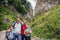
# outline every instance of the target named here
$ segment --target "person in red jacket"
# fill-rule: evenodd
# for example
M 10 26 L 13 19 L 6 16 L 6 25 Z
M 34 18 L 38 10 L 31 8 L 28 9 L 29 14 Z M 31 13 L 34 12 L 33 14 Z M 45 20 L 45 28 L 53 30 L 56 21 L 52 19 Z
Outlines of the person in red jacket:
M 21 31 L 21 40 L 24 40 L 25 38 L 25 30 L 27 27 L 27 21 L 25 20 L 24 19 Z

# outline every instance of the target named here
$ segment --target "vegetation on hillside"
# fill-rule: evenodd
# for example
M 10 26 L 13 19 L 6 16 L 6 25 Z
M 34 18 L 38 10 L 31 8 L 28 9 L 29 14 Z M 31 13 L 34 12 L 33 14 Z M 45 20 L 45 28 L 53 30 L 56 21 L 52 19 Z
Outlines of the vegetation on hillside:
M 33 34 L 37 36 L 38 37 L 47 39 L 51 39 L 55 38 L 56 39 L 60 39 L 60 5 L 58 5 L 56 6 L 47 12 L 45 13 L 41 13 L 43 14 L 39 15 L 33 19 L 32 23 L 31 24 L 33 32 Z
M 3 1 L 5 0 L 0 0 L 0 6 L 7 6 L 11 5 L 14 6 L 15 9 L 19 12 L 23 14 L 28 13 L 26 12 L 30 11 L 31 5 L 28 1 L 27 3 L 27 0 L 9 0 Z
M 12 12 L 9 12 L 7 8 L 3 7 L 0 7 L 0 30 L 4 30 L 9 28 L 9 27 L 16 17 L 13 13 L 12 15 Z
M 15 19 L 16 19 L 17 15 L 15 15 L 13 11 L 11 12 L 12 11 L 8 9 L 10 8 L 7 7 L 11 7 L 11 10 L 12 8 L 11 6 L 13 6 L 14 11 L 16 8 L 17 12 L 19 12 L 24 15 L 25 14 L 29 11 L 30 11 L 31 5 L 28 1 L 27 3 L 27 0 L 0 0 L 0 30 L 4 30 L 9 28 L 9 27 Z M 20 17 L 21 15 L 20 19 L 23 20 L 24 18 L 21 14 Z
M 30 24 L 31 28 L 32 26 L 33 35 L 37 36 L 37 37 L 49 39 L 55 38 L 56 39 L 60 39 L 60 5 L 58 5 L 56 6 L 47 12 L 43 13 L 41 13 L 41 14 L 36 16 L 36 18 L 35 16 L 33 20 Z M 17 16 L 15 15 L 11 12 L 9 12 L 11 11 L 7 8 L 9 5 L 14 6 L 15 9 L 19 12 L 23 14 L 27 13 L 30 9 L 31 7 L 30 3 L 25 0 L 8 0 L 8 4 L 7 2 L 8 6 L 6 7 L 5 5 L 5 1 L 4 0 L 0 0 L 0 30 L 4 30 L 10 28 L 8 27 L 12 24 L 13 20 L 14 22 Z M 24 19 L 21 15 L 20 19 L 23 20 Z M 29 22 L 28 21 L 28 23 L 29 23 Z

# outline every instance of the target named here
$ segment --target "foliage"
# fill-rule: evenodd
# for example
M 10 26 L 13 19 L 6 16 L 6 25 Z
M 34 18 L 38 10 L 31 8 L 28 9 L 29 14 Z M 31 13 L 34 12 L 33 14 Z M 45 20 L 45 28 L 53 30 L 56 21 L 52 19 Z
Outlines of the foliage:
M 38 37 L 48 39 L 55 39 L 53 38 L 58 39 L 60 39 L 60 5 L 58 5 L 56 6 L 47 12 L 46 13 L 42 13 L 42 15 L 38 15 L 38 16 L 34 18 L 34 21 L 32 21 L 31 26 L 32 26 L 33 34 L 37 36 Z
M 9 2 L 11 5 L 15 5 L 13 6 L 15 7 L 17 11 L 21 12 L 23 14 L 27 13 L 29 10 L 31 6 L 32 5 L 28 2 L 26 1 L 28 0 L 12 0 L 14 1 L 10 0 Z
M 23 14 L 28 13 L 26 12 L 31 11 L 29 9 L 31 8 L 31 4 L 28 2 L 26 1 L 28 0 L 6 0 L 9 2 L 6 4 L 14 6 L 17 11 Z M 0 4 L 3 5 L 5 5 L 5 1 L 4 0 L 0 0 Z
M 12 13 L 8 11 L 8 9 L 4 7 L 0 7 L 0 30 L 3 30 L 8 29 L 11 24 L 16 18 L 16 16 L 12 14 Z M 4 23 L 3 21 L 4 19 L 8 19 L 10 21 L 8 23 Z
M 31 4 L 28 2 L 26 1 L 28 0 L 0 0 L 0 30 L 3 30 L 8 29 L 12 22 L 16 19 L 16 15 L 12 14 L 14 13 L 10 11 L 8 7 L 10 6 L 14 6 L 15 9 L 22 14 L 24 14 L 28 12 L 29 11 L 30 11 Z M 21 15 L 20 19 L 23 20 L 24 19 L 22 15 Z M 6 6 L 5 5 L 5 4 L 9 4 Z M 3 22 L 5 21 L 6 23 Z M 7 2 L 8 3 L 6 3 L 6 2 Z M 6 22 L 6 21 L 7 21 L 8 22 Z

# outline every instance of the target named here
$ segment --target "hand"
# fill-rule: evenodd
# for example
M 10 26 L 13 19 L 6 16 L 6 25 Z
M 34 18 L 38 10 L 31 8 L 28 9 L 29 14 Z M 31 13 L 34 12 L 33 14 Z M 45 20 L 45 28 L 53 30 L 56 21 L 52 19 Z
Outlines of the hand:
M 32 32 L 33 31 L 30 31 L 30 35 Z
M 30 34 L 30 32 L 26 32 L 26 34 Z
M 5 31 L 8 32 L 11 30 L 9 29 L 7 30 Z
M 20 33 L 21 35 L 21 32 Z

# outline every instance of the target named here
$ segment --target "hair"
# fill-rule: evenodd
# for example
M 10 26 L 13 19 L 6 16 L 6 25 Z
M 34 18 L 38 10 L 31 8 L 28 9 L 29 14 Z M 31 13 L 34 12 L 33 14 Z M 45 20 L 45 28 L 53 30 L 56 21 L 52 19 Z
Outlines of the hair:
M 21 17 L 18 17 L 15 19 L 19 18 Z

